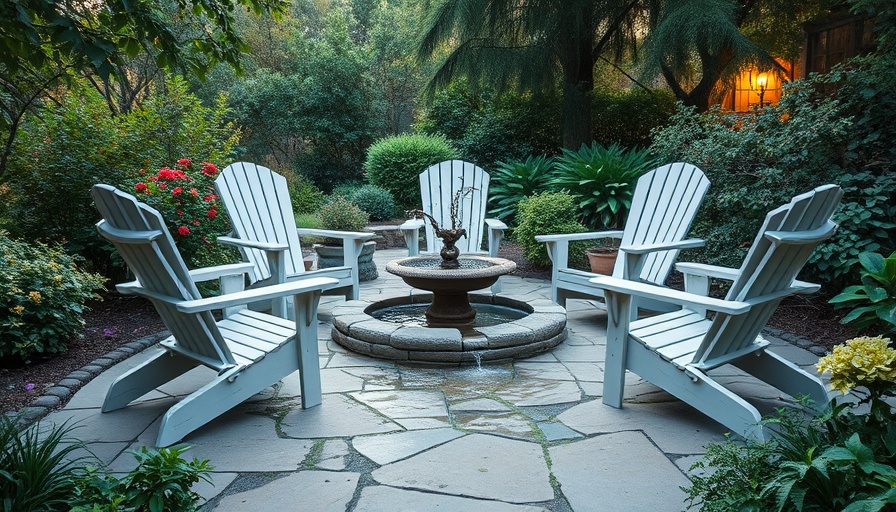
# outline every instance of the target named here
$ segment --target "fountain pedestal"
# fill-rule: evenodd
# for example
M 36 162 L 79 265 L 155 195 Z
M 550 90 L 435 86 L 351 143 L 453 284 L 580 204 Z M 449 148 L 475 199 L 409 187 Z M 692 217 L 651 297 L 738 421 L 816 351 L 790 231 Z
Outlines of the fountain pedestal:
M 481 256 L 463 256 L 458 259 L 459 268 L 447 269 L 439 267 L 442 258 L 430 256 L 419 256 L 390 261 L 386 266 L 387 271 L 402 278 L 408 286 L 433 292 L 433 301 L 426 311 L 427 322 L 430 327 L 463 327 L 473 323 L 476 313 L 469 301 L 468 292 L 490 287 L 502 275 L 512 272 L 517 267 L 514 262 L 506 259 Z

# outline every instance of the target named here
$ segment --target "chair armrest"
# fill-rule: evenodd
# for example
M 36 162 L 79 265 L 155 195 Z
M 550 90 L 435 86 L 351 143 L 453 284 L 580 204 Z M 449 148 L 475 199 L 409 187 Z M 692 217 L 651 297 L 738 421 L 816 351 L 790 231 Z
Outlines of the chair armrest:
M 408 256 L 417 256 L 419 253 L 419 230 L 424 227 L 424 219 L 413 218 L 406 221 L 402 224 L 399 227 L 403 234 L 406 244 L 408 247 Z
M 590 232 L 582 233 L 560 234 L 539 235 L 535 236 L 535 240 L 541 242 L 573 241 L 603 238 L 621 238 L 623 233 L 621 230 L 611 230 L 613 231 Z
M 253 271 L 255 265 L 245 262 L 197 269 L 188 271 L 194 282 L 202 282 L 217 279 L 224 276 L 244 274 Z
M 684 274 L 705 277 L 710 277 L 734 281 L 740 274 L 740 270 L 731 268 L 713 265 L 688 262 L 675 263 L 675 268 Z
M 701 239 L 690 239 L 686 240 L 651 244 L 632 245 L 619 247 L 621 251 L 631 254 L 642 255 L 665 250 L 676 250 L 702 247 L 706 242 Z
M 187 301 L 179 301 L 175 303 L 176 308 L 183 313 L 196 313 L 246 304 L 253 302 L 267 300 L 310 292 L 327 290 L 338 284 L 338 280 L 332 278 L 318 277 L 257 288 L 230 294 Z
M 290 248 L 287 244 L 271 243 L 249 240 L 225 236 L 220 236 L 216 239 L 221 243 L 235 246 L 261 250 L 266 251 L 284 251 Z
M 490 219 L 486 218 L 485 222 L 489 230 L 500 230 L 502 231 L 508 229 L 508 226 L 503 222 L 498 219 Z
M 399 226 L 399 229 L 403 231 L 414 231 L 418 230 L 424 226 L 424 219 L 409 219 Z
M 599 276 L 588 280 L 598 288 L 619 293 L 647 298 L 694 308 L 699 310 L 704 309 L 732 315 L 739 315 L 748 311 L 753 307 L 751 303 L 718 299 L 657 286 L 608 276 Z
M 330 238 L 336 238 L 344 240 L 368 240 L 376 236 L 375 233 L 369 232 L 360 232 L 344 231 L 320 229 L 300 228 L 297 231 L 299 235 L 308 236 L 312 236 Z

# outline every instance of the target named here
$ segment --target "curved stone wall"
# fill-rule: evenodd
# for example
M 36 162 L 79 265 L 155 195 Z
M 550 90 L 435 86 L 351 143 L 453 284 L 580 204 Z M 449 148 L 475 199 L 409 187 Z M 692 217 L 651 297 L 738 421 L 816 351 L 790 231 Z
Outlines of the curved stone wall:
M 551 349 L 567 338 L 565 309 L 546 299 L 520 301 L 501 296 L 470 294 L 470 303 L 485 303 L 514 308 L 530 313 L 523 318 L 494 326 L 472 328 L 475 334 L 463 336 L 457 328 L 435 328 L 408 326 L 379 320 L 366 313 L 373 305 L 377 308 L 403 304 L 432 302 L 432 295 L 422 294 L 375 302 L 360 300 L 346 302 L 334 308 L 332 338 L 340 345 L 352 351 L 379 358 L 423 362 L 468 363 L 529 357 Z

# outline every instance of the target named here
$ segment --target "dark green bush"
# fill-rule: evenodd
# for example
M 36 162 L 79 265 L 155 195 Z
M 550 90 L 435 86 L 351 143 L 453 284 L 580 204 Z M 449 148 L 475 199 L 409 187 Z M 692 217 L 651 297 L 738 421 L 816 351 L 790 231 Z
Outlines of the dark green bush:
M 605 146 L 617 143 L 624 147 L 646 147 L 652 142 L 651 131 L 666 125 L 676 110 L 676 98 L 670 91 L 663 89 L 648 91 L 638 88 L 627 90 L 600 88 L 591 93 L 592 115 L 592 136 L 595 141 Z
M 81 315 L 88 299 L 98 298 L 95 292 L 102 287 L 104 280 L 101 276 L 77 269 L 75 257 L 67 255 L 59 246 L 48 246 L 38 243 L 30 244 L 8 238 L 5 232 L 0 231 L 0 299 L 0 362 L 11 364 L 20 364 L 36 358 L 60 353 L 66 351 L 66 343 L 83 329 L 84 323 Z
M 554 168 L 554 161 L 552 157 L 541 155 L 536 157 L 530 156 L 523 160 L 514 160 L 507 162 L 498 162 L 497 167 L 491 174 L 491 179 L 489 189 L 489 203 L 491 207 L 489 213 L 506 222 L 515 223 L 519 203 L 525 199 L 537 193 L 546 191 L 553 176 Z
M 489 91 L 475 91 L 463 81 L 458 81 L 439 93 L 424 111 L 415 127 L 417 131 L 432 134 L 444 134 L 459 150 L 461 158 L 473 162 L 489 171 L 496 162 L 523 158 L 527 155 L 543 153 L 554 154 L 560 145 L 559 97 L 551 94 L 535 95 L 509 92 L 499 96 Z
M 85 257 L 87 268 L 123 279 L 123 270 L 114 266 L 112 246 L 97 235 L 93 225 L 100 219 L 89 196 L 90 187 L 98 183 L 121 185 L 139 169 L 157 169 L 187 155 L 200 161 L 210 161 L 226 165 L 240 132 L 225 121 L 228 109 L 222 97 L 214 107 L 203 107 L 194 95 L 188 93 L 183 80 L 173 79 L 160 88 L 142 105 L 125 114 L 113 118 L 101 96 L 90 87 L 81 88 L 78 93 L 60 91 L 59 105 L 42 109 L 41 117 L 26 118 L 13 148 L 4 185 L 8 188 L 7 201 L 0 204 L 0 217 L 6 229 L 15 237 L 63 244 L 68 252 Z
M 356 180 L 346 181 L 333 187 L 331 191 L 331 196 L 341 196 L 347 199 L 351 200 L 354 195 L 364 184 L 362 181 Z
M 405 209 L 418 207 L 421 201 L 418 175 L 428 167 L 440 162 L 457 158 L 459 154 L 443 136 L 419 134 L 406 134 L 381 139 L 372 144 L 368 150 L 365 166 L 369 182 L 390 191 L 399 207 Z
M 873 328 L 878 329 L 878 332 L 889 333 L 896 332 L 896 251 L 885 258 L 880 253 L 866 252 L 859 255 L 858 260 L 861 267 L 861 284 L 849 286 L 831 300 L 839 308 L 853 308 L 840 322 L 846 324 L 851 324 L 860 332 Z
M 393 196 L 389 191 L 381 187 L 374 185 L 365 185 L 356 191 L 351 197 L 351 201 L 364 211 L 367 212 L 372 220 L 379 221 L 389 220 L 395 217 L 398 213 Z
M 287 171 L 283 173 L 287 180 L 292 207 L 295 213 L 311 213 L 316 211 L 326 203 L 326 195 L 309 179 L 302 174 L 291 171 Z
M 573 198 L 570 194 L 563 192 L 545 192 L 529 197 L 520 203 L 517 218 L 520 224 L 513 231 L 513 238 L 523 246 L 527 261 L 531 264 L 544 267 L 551 265 L 544 243 L 535 240 L 535 235 L 580 233 L 586 230 L 577 220 L 578 211 Z M 591 244 L 587 241 L 570 243 L 570 266 L 576 266 L 581 267 L 584 263 L 585 251 Z
M 556 160 L 556 170 L 550 184 L 552 188 L 567 190 L 575 199 L 578 210 L 579 218 L 588 229 L 597 230 L 622 226 L 629 210 L 635 186 L 639 177 L 646 172 L 656 167 L 658 162 L 648 151 L 635 149 L 628 150 L 617 144 L 605 147 L 595 142 L 590 146 L 584 145 L 577 151 L 563 149 L 563 155 Z

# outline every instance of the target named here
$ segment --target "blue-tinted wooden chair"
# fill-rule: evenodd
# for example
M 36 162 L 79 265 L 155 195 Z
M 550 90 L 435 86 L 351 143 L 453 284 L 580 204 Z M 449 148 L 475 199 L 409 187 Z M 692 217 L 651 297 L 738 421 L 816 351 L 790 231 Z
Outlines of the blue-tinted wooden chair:
M 834 234 L 838 226 L 831 219 L 842 195 L 840 187 L 829 184 L 793 198 L 791 202 L 769 213 L 739 270 L 699 264 L 680 263 L 676 267 L 691 277 L 685 281 L 698 286 L 700 293 L 685 292 L 608 276 L 592 278 L 591 282 L 604 291 L 608 308 L 608 333 L 603 402 L 614 407 L 622 406 L 625 370 L 629 370 L 689 404 L 738 434 L 763 439 L 760 414 L 754 406 L 715 380 L 707 372 L 722 365 L 731 364 L 792 396 L 806 395 L 820 405 L 828 401 L 827 391 L 819 379 L 767 349 L 769 343 L 758 335 L 781 301 L 789 295 L 810 293 L 819 290 L 818 285 L 797 281 L 796 277 L 817 245 Z M 638 320 L 632 319 L 630 305 L 633 297 L 640 297 L 682 306 L 681 310 Z M 706 297 L 709 277 L 731 280 L 732 284 L 725 300 Z M 715 312 L 713 318 L 707 318 L 707 311 Z
M 157 446 L 168 446 L 267 387 L 298 370 L 300 374 L 302 407 L 311 407 L 322 403 L 318 353 L 316 312 L 321 292 L 338 284 L 336 279 L 322 277 L 206 298 L 200 297 L 195 282 L 236 274 L 240 283 L 252 265 L 240 264 L 188 271 L 159 212 L 140 202 L 133 196 L 106 185 L 95 185 L 91 194 L 103 218 L 96 226 L 100 234 L 114 245 L 136 277 L 136 281 L 116 286 L 119 292 L 141 296 L 151 300 L 172 336 L 159 343 L 165 350 L 116 379 L 109 389 L 102 407 L 103 413 L 122 408 L 148 392 L 199 365 L 207 366 L 217 372 L 210 382 L 173 406 L 164 415 L 156 442 Z M 295 322 L 240 307 L 249 302 L 285 297 L 293 297 Z M 217 322 L 211 310 L 224 309 L 228 314 Z

